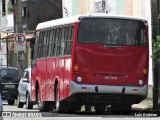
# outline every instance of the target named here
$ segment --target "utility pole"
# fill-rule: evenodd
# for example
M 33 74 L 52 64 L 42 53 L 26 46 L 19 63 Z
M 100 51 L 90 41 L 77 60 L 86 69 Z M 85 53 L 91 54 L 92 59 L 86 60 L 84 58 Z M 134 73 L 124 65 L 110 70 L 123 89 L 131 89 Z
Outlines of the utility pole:
M 16 29 L 17 27 L 16 32 L 19 33 L 23 33 L 22 18 L 22 1 L 20 0 L 16 0 Z M 21 71 L 24 71 L 24 51 L 18 51 L 18 66 L 20 66 Z
M 153 74 L 153 108 L 154 110 L 158 110 L 159 108 L 158 100 L 159 92 L 160 73 L 159 74 L 160 70 L 160 63 L 156 60 L 154 60 L 153 65 L 154 69 Z M 160 34 L 160 30 L 159 28 L 160 24 L 159 17 L 160 9 L 160 5 L 159 7 L 160 3 L 159 0 L 154 0 L 156 1 L 151 1 L 152 3 L 152 35 L 153 39 L 157 40 L 156 39 L 156 36 Z
M 0 50 L 1 48 L 1 21 L 2 15 L 1 11 L 2 11 L 0 7 Z M 0 6 L 2 6 L 2 2 L 0 2 Z
M 22 33 L 23 32 L 22 21 L 22 1 L 20 0 L 16 0 L 16 19 L 17 31 L 18 33 Z

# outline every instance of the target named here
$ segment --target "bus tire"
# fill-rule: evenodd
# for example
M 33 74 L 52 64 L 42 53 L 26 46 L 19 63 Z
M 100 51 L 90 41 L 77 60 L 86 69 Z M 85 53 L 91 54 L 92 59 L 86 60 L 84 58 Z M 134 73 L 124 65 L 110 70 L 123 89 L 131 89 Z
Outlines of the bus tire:
M 66 105 L 62 105 L 62 102 L 60 102 L 59 95 L 58 84 L 55 89 L 55 107 L 54 105 L 53 112 L 61 113 L 59 112 L 65 112 L 64 107 Z
M 39 111 L 42 112 L 48 112 L 50 110 L 50 106 L 48 102 L 41 101 L 40 96 L 40 92 L 38 88 L 38 95 L 37 93 L 38 103 L 37 101 Z

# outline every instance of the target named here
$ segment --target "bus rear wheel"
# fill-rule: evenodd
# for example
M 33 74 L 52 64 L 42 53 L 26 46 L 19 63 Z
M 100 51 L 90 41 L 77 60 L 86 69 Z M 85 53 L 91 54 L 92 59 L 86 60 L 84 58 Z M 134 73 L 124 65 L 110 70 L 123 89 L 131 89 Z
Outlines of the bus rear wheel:
M 111 113 L 116 115 L 119 114 L 130 114 L 131 112 L 131 106 L 133 105 L 126 104 L 128 105 L 123 105 L 113 104 L 115 105 L 111 105 Z
M 55 105 L 53 109 L 54 112 L 59 112 L 57 113 L 64 112 L 65 112 L 64 106 L 66 105 L 62 105 L 62 103 L 59 98 L 59 93 L 58 86 L 57 84 L 55 91 Z
M 38 89 L 37 99 L 39 100 L 37 102 L 39 111 L 42 112 L 48 112 L 50 109 L 50 104 L 48 102 L 42 101 L 41 102 L 40 95 L 40 91 Z

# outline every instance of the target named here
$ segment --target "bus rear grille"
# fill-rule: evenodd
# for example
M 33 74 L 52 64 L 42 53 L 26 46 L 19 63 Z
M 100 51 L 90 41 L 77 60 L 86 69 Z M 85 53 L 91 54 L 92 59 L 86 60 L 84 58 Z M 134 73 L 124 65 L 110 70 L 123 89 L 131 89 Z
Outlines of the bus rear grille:
M 87 101 L 90 102 L 97 102 L 110 103 L 114 103 L 122 100 L 122 99 L 121 95 L 117 95 L 107 94 L 91 94 L 87 93 L 89 94 L 82 94 L 80 95 L 83 100 L 87 102 Z
M 109 102 L 113 102 L 121 100 L 121 96 L 117 95 L 119 96 L 115 95 L 95 95 L 94 97 L 93 95 L 93 100 L 99 101 L 104 102 L 102 101 L 107 102 L 108 101 Z

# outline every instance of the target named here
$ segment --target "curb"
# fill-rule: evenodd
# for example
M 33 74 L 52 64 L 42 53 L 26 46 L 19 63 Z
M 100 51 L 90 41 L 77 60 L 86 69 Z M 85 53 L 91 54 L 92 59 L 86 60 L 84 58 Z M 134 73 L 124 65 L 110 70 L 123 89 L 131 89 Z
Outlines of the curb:
M 152 108 L 152 106 L 150 105 L 139 104 L 135 104 L 133 105 L 132 106 L 133 111 L 134 110 L 138 110 L 142 111 L 143 110 L 144 111 L 153 109 Z

